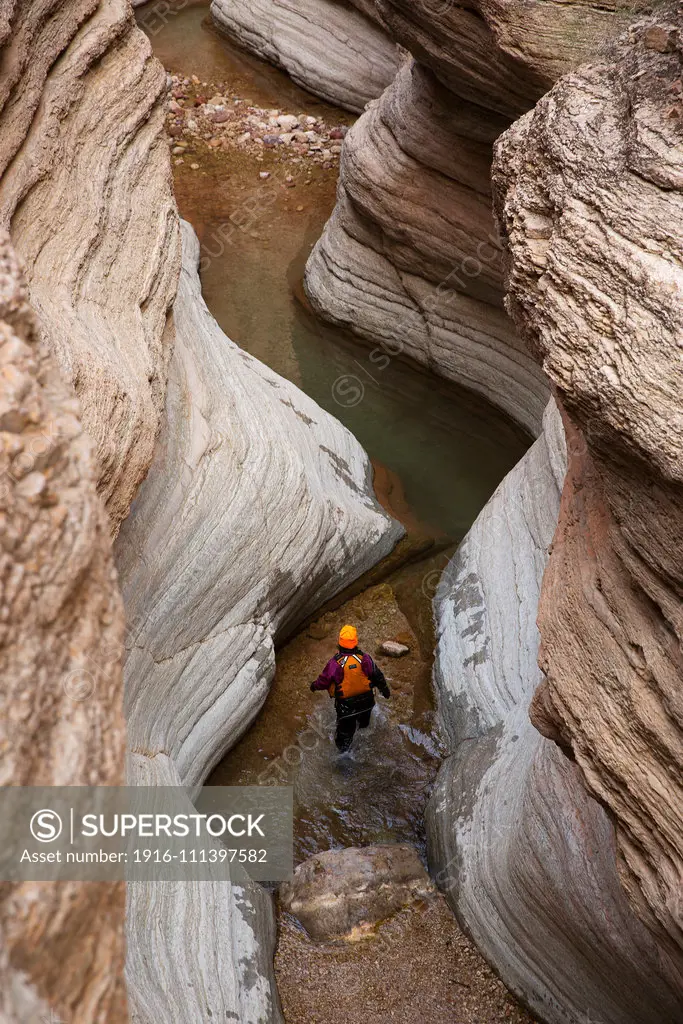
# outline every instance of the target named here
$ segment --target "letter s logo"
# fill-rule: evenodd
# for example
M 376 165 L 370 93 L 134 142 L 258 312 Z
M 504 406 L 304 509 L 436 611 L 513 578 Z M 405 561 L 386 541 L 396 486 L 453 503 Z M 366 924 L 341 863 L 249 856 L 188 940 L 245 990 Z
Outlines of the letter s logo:
M 51 842 L 58 838 L 62 831 L 62 821 L 59 815 L 55 811 L 48 809 L 42 809 L 35 813 L 31 819 L 30 826 L 31 832 L 35 839 L 41 842 Z

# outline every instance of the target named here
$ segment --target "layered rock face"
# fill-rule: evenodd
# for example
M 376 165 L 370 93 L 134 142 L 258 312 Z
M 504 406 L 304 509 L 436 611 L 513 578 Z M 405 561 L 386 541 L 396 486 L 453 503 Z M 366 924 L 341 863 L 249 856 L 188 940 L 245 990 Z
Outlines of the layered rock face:
M 152 757 L 164 752 L 172 758 L 185 785 L 199 786 L 211 769 L 247 727 L 264 701 L 274 670 L 274 642 L 392 549 L 404 530 L 381 509 L 372 492 L 369 459 L 352 435 L 304 394 L 227 339 L 203 303 L 197 270 L 199 244 L 189 225 L 184 227 L 184 266 L 175 313 L 177 339 L 171 366 L 165 421 L 155 461 L 117 541 L 117 559 L 128 618 L 126 700 L 131 750 Z
M 286 71 L 298 84 L 334 104 L 356 112 L 362 111 L 368 101 L 379 96 L 392 79 L 399 65 L 399 50 L 385 33 L 371 1 L 350 3 L 345 0 L 297 0 L 296 4 L 281 3 L 277 0 L 211 0 L 211 15 L 216 26 L 238 44 Z
M 164 136 L 164 74 L 124 0 L 99 5 L 90 0 L 74 0 L 40 8 L 25 0 L 15 0 L 0 23 L 0 56 L 3 71 L 0 92 L 0 219 L 26 263 L 31 299 L 42 331 L 66 380 L 73 384 L 82 405 L 84 426 L 96 445 L 99 487 L 115 530 L 150 464 L 162 409 L 171 333 L 167 315 L 176 290 L 179 261 L 177 214 L 172 195 L 167 145 Z
M 545 380 L 503 310 L 501 248 L 491 210 L 490 169 L 493 140 L 542 93 L 542 81 L 498 49 L 484 21 L 472 11 L 446 4 L 439 17 L 414 7 L 380 6 L 382 16 L 396 38 L 419 58 L 403 67 L 390 87 L 347 135 L 342 154 L 337 207 L 306 267 L 306 290 L 318 315 L 350 329 L 388 355 L 412 358 L 436 372 L 485 395 L 536 434 L 548 396 Z
M 544 679 L 531 709 L 536 725 L 575 758 L 588 789 L 606 806 L 615 824 L 620 875 L 634 907 L 680 970 L 683 920 L 680 892 L 683 851 L 681 761 L 683 754 L 682 656 L 683 528 L 683 457 L 681 323 L 683 198 L 680 11 L 664 7 L 654 21 L 637 22 L 607 57 L 566 78 L 500 141 L 496 165 L 498 204 L 510 248 L 510 310 L 561 395 L 574 448 L 539 611 Z
M 376 9 L 390 33 L 420 61 L 434 68 L 439 77 L 459 95 L 465 82 L 474 93 L 469 98 L 488 107 L 494 89 L 497 105 L 492 109 L 508 109 L 513 115 L 529 108 L 525 100 L 530 87 L 540 94 L 567 71 L 579 65 L 630 22 L 638 11 L 652 7 L 644 0 L 608 0 L 604 4 L 576 0 L 550 5 L 544 0 L 528 0 L 522 3 L 509 0 L 476 0 L 470 3 L 452 3 L 448 0 L 374 0 Z
M 537 664 L 539 637 L 535 621 L 541 581 L 556 523 L 564 470 L 562 426 L 552 404 L 546 415 L 543 435 L 504 481 L 472 527 L 444 575 L 436 600 L 438 638 L 436 679 L 442 723 L 455 749 L 440 770 L 428 817 L 431 872 L 449 898 L 462 924 L 508 985 L 543 1021 L 558 1024 L 601 1021 L 605 1024 L 647 1024 L 681 1020 L 677 972 L 630 907 L 617 876 L 613 828 L 602 807 L 587 795 L 578 768 L 564 757 L 557 746 L 540 735 L 529 720 L 528 706 L 542 675 Z
M 275 669 L 274 642 L 390 550 L 402 532 L 372 497 L 369 459 L 352 436 L 314 402 L 227 339 L 203 303 L 197 270 L 199 246 L 191 227 L 184 226 L 184 265 L 175 309 L 176 343 L 170 369 L 165 418 L 154 463 L 117 541 L 117 557 L 128 618 L 126 689 L 131 783 L 198 786 L 249 725 L 264 702 Z M 208 1005 L 214 1020 L 235 1013 L 244 1024 L 281 1020 L 272 974 L 274 931 L 270 898 L 259 885 L 204 883 L 158 895 L 147 886 L 132 887 L 129 902 L 129 988 L 137 1021 L 206 1021 Z M 187 934 L 194 935 L 189 954 Z
M 96 468 L 91 444 L 81 427 L 78 404 L 71 388 L 63 383 L 31 309 L 20 265 L 5 233 L 0 240 L 0 403 L 3 621 L 0 645 L 3 697 L 0 717 L 1 785 L 116 785 L 122 783 L 125 736 L 123 719 L 121 665 L 124 613 L 115 580 L 106 514 L 95 490 Z M 4 885 L 0 907 L 0 1018 L 10 1024 L 47 1020 L 53 1009 L 78 1024 L 127 1020 L 123 987 L 123 886 L 67 883 Z
M 548 391 L 539 369 L 517 337 L 502 307 L 502 263 L 500 246 L 491 211 L 490 168 L 492 142 L 509 123 L 505 116 L 456 99 L 429 70 L 414 62 L 403 67 L 383 97 L 356 124 L 347 135 L 342 154 L 337 207 L 306 267 L 306 290 L 317 313 L 377 345 L 376 354 L 411 358 L 440 374 L 482 393 L 534 432 L 538 430 Z
M 514 3 L 487 0 L 465 5 L 442 2 L 415 3 L 410 0 L 376 0 L 375 8 L 392 37 L 415 57 L 418 63 L 403 69 L 376 106 L 363 116 L 346 138 L 342 157 L 338 205 L 307 266 L 306 288 L 318 315 L 350 329 L 388 355 L 402 355 L 483 394 L 537 434 L 548 393 L 542 375 L 502 309 L 502 250 L 490 211 L 491 143 L 514 118 L 529 109 L 560 74 L 581 61 L 633 14 L 633 5 Z

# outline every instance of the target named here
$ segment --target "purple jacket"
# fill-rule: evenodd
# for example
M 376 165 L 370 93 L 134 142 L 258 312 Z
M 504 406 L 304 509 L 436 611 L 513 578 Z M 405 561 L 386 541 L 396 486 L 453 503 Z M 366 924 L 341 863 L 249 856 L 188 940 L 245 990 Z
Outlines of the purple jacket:
M 327 690 L 331 685 L 343 682 L 344 670 L 334 656 L 328 662 L 311 688 L 318 690 Z M 362 653 L 361 669 L 371 682 L 381 689 L 387 686 L 383 675 L 370 656 L 362 651 L 343 653 Z

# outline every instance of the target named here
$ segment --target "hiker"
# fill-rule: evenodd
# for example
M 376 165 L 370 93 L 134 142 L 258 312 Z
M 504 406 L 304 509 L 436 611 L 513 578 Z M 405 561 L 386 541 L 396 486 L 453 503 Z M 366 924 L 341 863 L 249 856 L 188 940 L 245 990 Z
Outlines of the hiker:
M 338 640 L 339 650 L 327 664 L 316 681 L 310 684 L 311 691 L 326 690 L 334 697 L 337 720 L 335 743 L 340 752 L 346 752 L 351 745 L 356 728 L 366 728 L 369 724 L 375 702 L 373 690 L 377 688 L 387 700 L 391 695 L 383 673 L 370 656 L 359 649 L 357 629 L 353 626 L 345 624 L 340 632 Z

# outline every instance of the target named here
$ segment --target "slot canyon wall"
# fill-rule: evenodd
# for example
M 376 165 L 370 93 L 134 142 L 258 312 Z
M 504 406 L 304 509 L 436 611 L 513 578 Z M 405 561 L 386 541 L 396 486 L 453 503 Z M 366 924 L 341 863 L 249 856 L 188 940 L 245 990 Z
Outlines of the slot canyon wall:
M 508 985 L 543 1022 L 580 1024 L 600 1021 L 606 1024 L 648 1024 L 681 1020 L 677 972 L 632 910 L 616 874 L 613 826 L 602 807 L 587 794 L 577 767 L 535 729 L 529 717 L 529 705 L 542 677 L 538 664 L 539 639 L 536 618 L 547 553 L 555 531 L 566 466 L 563 427 L 554 403 L 548 405 L 540 438 L 505 479 L 474 524 L 443 575 L 435 600 L 437 632 L 436 679 L 440 716 L 452 752 L 441 766 L 427 816 L 431 873 L 451 901 L 460 921 Z
M 401 52 L 386 33 L 381 18 L 371 0 L 299 0 L 294 4 L 258 0 L 211 0 L 211 15 L 217 28 L 237 44 L 286 71 L 295 82 L 331 103 L 355 112 L 361 112 L 369 101 L 379 96 L 392 80 L 399 66 Z
M 380 99 L 372 103 L 344 140 L 337 207 L 307 266 L 306 287 L 317 314 L 349 329 L 382 351 L 405 356 L 482 393 L 538 434 L 550 382 L 560 399 L 570 441 L 567 482 L 558 457 L 559 418 L 547 411 L 541 440 L 491 500 L 447 572 L 435 608 L 440 629 L 436 678 L 443 722 L 455 749 L 444 765 L 430 813 L 431 861 L 461 920 L 509 985 L 546 1021 L 681 1021 L 680 896 L 680 541 L 680 351 L 678 263 L 680 88 L 677 13 L 662 7 L 649 21 L 647 4 L 440 4 L 377 0 L 376 9 L 388 33 L 411 54 Z M 564 75 L 556 89 L 502 136 L 494 176 L 501 238 L 491 212 L 492 142 Z M 618 36 L 621 49 L 581 74 L 572 71 Z M 548 548 L 553 552 L 541 591 Z
M 430 812 L 433 866 L 462 921 L 507 982 L 546 1022 L 682 1021 L 683 959 L 681 948 L 681 563 L 682 551 L 680 404 L 683 380 L 680 337 L 681 95 L 680 11 L 664 5 L 653 19 L 636 19 L 601 58 L 566 76 L 496 144 L 493 179 L 497 211 L 505 242 L 507 306 L 528 349 L 544 368 L 562 407 L 569 457 L 556 531 L 538 529 L 542 509 L 557 510 L 557 494 L 547 473 L 533 468 L 531 492 L 518 474 L 534 448 L 489 503 L 449 567 L 437 599 L 439 638 L 437 683 L 455 751 L 442 768 Z M 535 598 L 527 575 L 536 564 Z M 524 552 L 531 535 L 537 550 Z
M 305 286 L 318 315 L 348 328 L 378 349 L 416 360 L 437 373 L 480 392 L 537 435 L 548 396 L 547 382 L 503 309 L 502 247 L 491 210 L 491 144 L 515 118 L 529 109 L 559 74 L 580 61 L 639 6 L 617 4 L 611 12 L 589 4 L 469 4 L 375 0 L 376 10 L 393 38 L 416 59 L 407 63 L 382 97 L 360 119 L 344 141 L 337 208 L 308 263 Z
M 1 24 L 0 210 L 12 244 L 24 261 L 24 286 L 11 248 L 2 248 L 2 425 L 5 520 L 3 528 L 6 676 L 13 684 L 3 695 L 3 765 L 8 783 L 123 783 L 124 777 L 121 660 L 126 646 L 134 647 L 126 672 L 129 760 L 128 781 L 147 784 L 199 783 L 215 761 L 246 727 L 265 697 L 273 669 L 272 641 L 393 546 L 401 532 L 371 497 L 369 462 L 350 435 L 294 388 L 242 354 L 222 335 L 201 302 L 192 237 L 176 314 L 184 329 L 174 353 L 173 309 L 180 274 L 180 233 L 164 129 L 165 76 L 125 3 L 64 0 L 43 7 L 25 2 L 4 8 Z M 272 974 L 273 925 L 271 898 L 260 886 L 206 882 L 183 891 L 132 885 L 127 896 L 127 975 L 132 1020 L 191 1022 L 228 1014 L 247 1022 L 281 1020 Z M 123 979 L 124 887 L 29 886 L 3 891 L 0 1020 L 25 1024 L 59 1012 L 78 1024 L 128 1020 Z M 125 586 L 129 573 L 139 593 L 128 590 L 126 634 L 110 544 L 153 460 L 152 472 L 117 545 Z M 158 513 L 159 498 L 176 517 L 163 539 L 142 510 Z M 174 533 L 188 545 L 184 563 L 163 562 Z M 232 673 L 222 678 L 216 660 L 232 640 Z M 143 599 L 157 600 L 167 587 L 163 625 Z M 221 379 L 201 360 L 203 343 L 223 369 Z M 205 563 L 217 540 L 225 548 L 213 568 Z M 255 585 L 248 561 L 258 553 L 261 578 Z M 218 593 L 215 567 L 227 574 Z
M 215 764 L 250 725 L 264 702 L 275 671 L 274 642 L 392 549 L 404 530 L 381 509 L 372 493 L 370 463 L 354 437 L 311 399 L 228 340 L 204 304 L 198 275 L 199 243 L 190 225 L 183 224 L 183 270 L 175 308 L 176 340 L 170 371 L 166 413 L 155 461 L 117 540 L 117 560 L 127 612 L 126 712 L 131 753 L 129 778 L 137 784 L 200 786 Z M 156 885 L 129 886 L 129 990 L 136 1021 L 154 1024 L 160 1020 L 187 1024 L 236 1013 L 243 1024 L 281 1021 L 273 974 L 274 922 L 270 895 L 258 884 L 246 882 L 237 886 L 209 883 L 174 886 L 164 895 Z
M 540 661 L 545 676 L 532 702 L 532 721 L 576 762 L 589 792 L 606 808 L 616 829 L 619 875 L 634 907 L 680 973 L 683 965 L 681 882 L 683 863 L 683 793 L 680 768 L 683 757 L 682 639 L 683 619 L 683 426 L 680 406 L 683 393 L 682 312 L 683 275 L 682 30 L 680 8 L 664 5 L 655 18 L 636 22 L 604 58 L 565 78 L 499 141 L 494 174 L 498 207 L 508 244 L 509 309 L 532 350 L 537 354 L 564 407 L 572 451 L 556 533 L 539 603 Z
M 125 730 L 122 709 L 123 607 L 116 581 L 110 541 L 151 461 L 163 403 L 172 332 L 169 316 L 179 268 L 178 227 L 164 131 L 164 74 L 124 2 L 55 2 L 43 5 L 21 1 L 4 5 L 0 22 L 0 63 L 1 375 L 3 617 L 2 784 L 113 785 L 124 782 Z M 124 886 L 66 884 L 3 886 L 0 916 L 0 1018 L 8 1024 L 29 1024 L 62 1015 L 78 1024 L 128 1020 L 124 982 Z
M 475 7 L 366 0 L 356 10 L 326 2 L 310 15 L 338 32 L 329 98 L 358 110 L 398 74 L 346 137 L 337 209 L 309 262 L 306 287 L 318 313 L 487 396 L 541 438 L 487 505 L 447 572 L 437 600 L 440 713 L 455 749 L 443 767 L 430 813 L 431 861 L 460 918 L 507 983 L 549 1022 L 646 1023 L 681 1019 L 681 462 L 680 395 L 681 76 L 678 9 L 662 8 L 654 22 L 636 21 L 639 6 L 484 2 Z M 129 780 L 196 786 L 257 713 L 272 677 L 274 641 L 393 546 L 399 532 L 371 499 L 367 458 L 352 437 L 302 394 L 230 344 L 202 305 L 196 272 L 196 241 L 187 230 L 179 294 L 180 236 L 164 135 L 164 75 L 123 0 L 61 0 L 42 6 L 18 0 L 0 18 L 0 213 L 9 236 L 0 247 L 0 319 L 4 622 L 3 783 L 117 783 L 123 780 L 122 610 L 109 542 L 139 494 L 116 545 L 127 606 Z M 270 898 L 257 886 L 206 883 L 169 892 L 131 885 L 128 908 L 128 981 L 133 1021 L 194 1022 L 234 1014 L 245 1023 L 282 1020 L 272 975 L 273 920 Z M 0 908 L 0 1021 L 33 1024 L 54 1008 L 78 1024 L 128 1019 L 122 983 L 124 892 L 116 887 L 4 888 Z M 280 26 L 273 54 L 245 33 L 243 40 L 313 88 L 330 37 L 310 31 L 312 61 L 300 70 L 283 55 L 306 51 L 292 20 Z M 491 212 L 490 162 L 494 140 L 562 75 L 633 21 L 615 53 L 569 74 L 498 143 L 494 177 L 501 241 Z M 550 381 L 561 405 L 570 447 L 565 482 L 558 414 L 546 406 Z M 357 73 L 361 46 L 369 47 L 381 74 Z M 229 674 L 219 668 L 229 642 L 234 653 Z M 303 536 L 300 505 L 316 525 Z M 400 67 L 395 43 L 413 54 Z M 502 308 L 506 274 L 511 322 Z
M 125 729 L 122 710 L 122 671 L 123 607 L 116 583 L 106 512 L 96 492 L 96 466 L 92 446 L 79 421 L 79 406 L 71 387 L 63 381 L 31 307 L 22 267 L 5 232 L 0 239 L 0 435 L 1 443 L 0 508 L 2 515 L 2 624 L 0 655 L 3 686 L 0 720 L 1 784 L 7 786 L 123 784 Z M 0 1020 L 5 1024 L 40 1024 L 55 1007 L 72 1021 L 121 1024 L 128 1019 L 123 981 L 124 885 L 4 883 L 0 887 Z
M 179 274 L 179 234 L 164 128 L 165 76 L 124 0 L 111 0 L 99 5 L 92 0 L 63 0 L 44 6 L 20 0 L 8 6 L 0 28 L 0 219 L 25 263 L 31 298 L 41 329 L 65 379 L 73 384 L 82 406 L 84 427 L 96 444 L 99 487 L 115 532 L 151 462 L 164 401 L 167 366 L 173 339 L 169 314 Z

